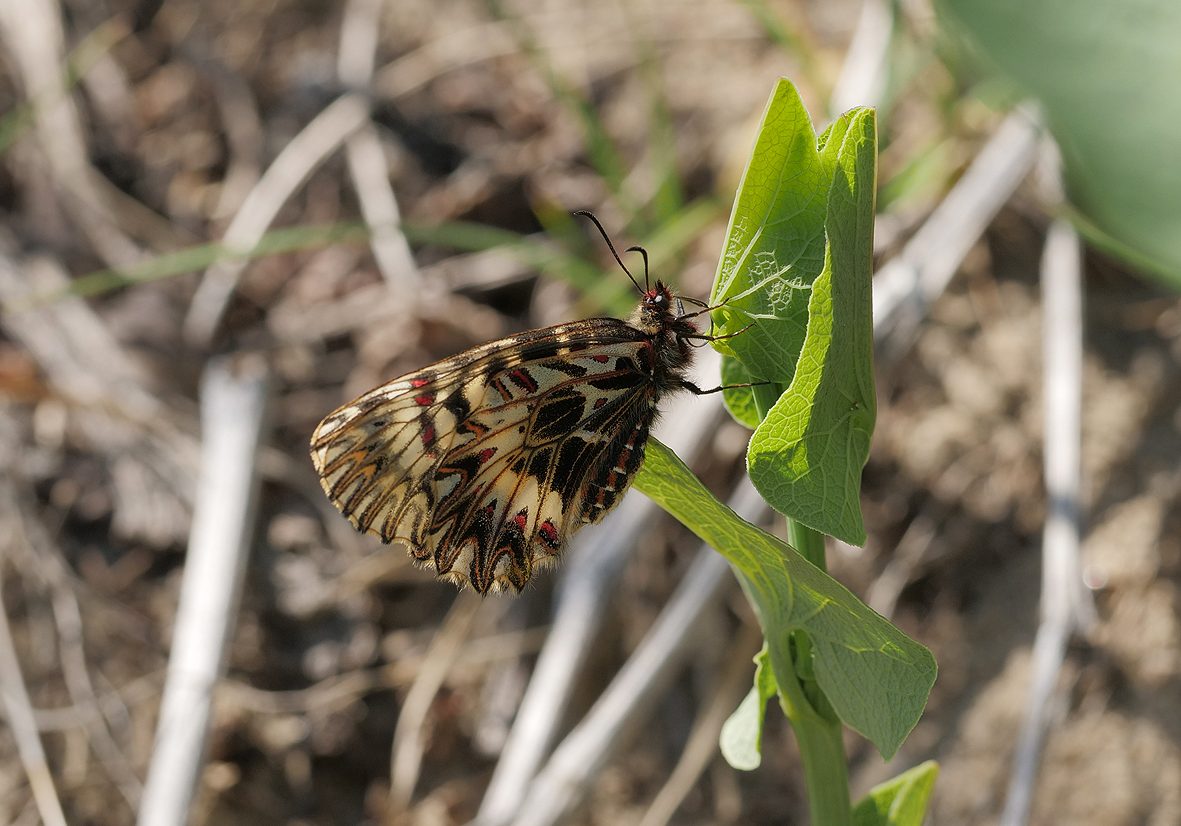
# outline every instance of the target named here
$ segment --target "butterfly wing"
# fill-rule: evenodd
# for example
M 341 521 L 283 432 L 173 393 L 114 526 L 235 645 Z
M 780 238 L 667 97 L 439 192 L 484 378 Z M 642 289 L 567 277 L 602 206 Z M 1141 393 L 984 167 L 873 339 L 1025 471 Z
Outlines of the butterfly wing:
M 582 525 L 597 521 L 615 505 L 640 465 L 660 392 L 652 380 L 652 342 L 643 332 L 620 320 L 601 317 L 533 331 L 475 348 L 374 389 L 324 418 L 312 437 L 311 454 L 327 496 L 358 529 L 407 544 L 418 561 L 433 564 L 440 575 L 486 592 L 510 585 L 520 591 L 536 568 L 554 562 L 569 535 Z

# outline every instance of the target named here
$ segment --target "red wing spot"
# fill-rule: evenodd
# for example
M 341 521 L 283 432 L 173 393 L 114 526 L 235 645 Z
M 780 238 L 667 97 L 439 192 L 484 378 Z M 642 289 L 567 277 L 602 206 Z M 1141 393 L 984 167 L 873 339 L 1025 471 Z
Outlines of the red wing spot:
M 428 406 L 434 403 L 435 397 L 434 393 L 426 393 L 418 395 L 414 399 L 415 403 L 421 406 Z
M 483 449 L 478 455 L 477 458 L 478 463 L 482 465 L 489 461 L 496 452 L 497 448 L 493 447 Z
M 473 419 L 469 419 L 459 425 L 458 430 L 461 432 L 471 434 L 478 437 L 482 436 L 488 432 L 489 428 L 481 423 Z
M 514 522 L 519 529 L 524 532 L 527 522 L 527 509 L 522 509 L 514 518 Z
M 430 383 L 430 380 L 425 378 L 418 378 L 410 380 L 410 384 L 412 388 L 418 388 L 426 385 Z
M 422 431 L 421 438 L 423 444 L 425 448 L 431 447 L 434 443 L 436 439 L 436 432 L 433 424 L 427 424 Z
M 607 397 L 600 397 L 595 400 L 593 405 L 593 409 L 597 410 L 601 408 L 607 401 Z
M 528 392 L 536 392 L 538 388 L 537 382 L 531 377 L 527 371 L 521 368 L 516 368 L 510 372 L 509 376 L 512 381 L 517 385 Z
M 541 525 L 538 532 L 543 541 L 551 547 L 557 547 L 559 540 L 558 532 L 556 527 L 552 521 L 547 519 Z
M 600 354 L 596 355 L 592 355 L 591 359 L 599 363 L 607 363 L 609 360 L 609 356 L 605 354 Z

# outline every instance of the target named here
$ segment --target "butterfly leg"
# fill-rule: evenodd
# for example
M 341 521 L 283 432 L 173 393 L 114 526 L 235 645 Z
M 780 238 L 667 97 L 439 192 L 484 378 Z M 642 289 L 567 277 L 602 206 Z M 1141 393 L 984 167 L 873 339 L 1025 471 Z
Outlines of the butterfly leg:
M 747 388 L 772 384 L 772 382 L 766 381 L 721 385 L 707 390 L 703 390 L 693 383 L 686 380 L 682 380 L 680 386 L 684 389 L 698 396 L 712 394 L 726 390 L 734 389 Z

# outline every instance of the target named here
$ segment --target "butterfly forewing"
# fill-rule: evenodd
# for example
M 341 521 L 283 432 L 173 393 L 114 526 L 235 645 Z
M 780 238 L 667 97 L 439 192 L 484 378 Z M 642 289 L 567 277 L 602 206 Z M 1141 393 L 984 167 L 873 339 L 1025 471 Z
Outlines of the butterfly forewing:
M 408 544 L 416 560 L 433 564 L 440 575 L 485 592 L 510 586 L 521 590 L 536 568 L 553 562 L 568 536 L 581 525 L 598 520 L 617 503 L 639 466 L 664 382 L 655 380 L 661 371 L 660 342 L 649 331 L 617 319 L 598 318 L 537 330 L 475 348 L 374 389 L 326 417 L 312 436 L 312 457 L 328 497 L 358 529 Z

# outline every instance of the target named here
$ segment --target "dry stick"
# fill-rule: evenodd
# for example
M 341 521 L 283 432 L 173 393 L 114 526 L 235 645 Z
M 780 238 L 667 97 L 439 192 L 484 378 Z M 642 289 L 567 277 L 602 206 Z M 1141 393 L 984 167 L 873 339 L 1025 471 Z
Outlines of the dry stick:
M 733 582 L 725 559 L 703 543 L 693 565 L 647 635 L 587 715 L 554 752 L 547 764 L 531 783 L 513 822 L 514 826 L 547 826 L 564 822 L 589 789 L 588 779 L 596 776 L 627 739 L 627 734 L 635 732 L 675 675 L 693 653 L 694 640 L 699 624 L 713 618 L 707 606 L 720 597 Z M 728 504 L 743 518 L 754 518 L 765 509 L 765 503 L 749 482 L 743 482 Z
M 856 106 L 876 106 L 884 91 L 888 74 L 887 61 L 894 21 L 893 6 L 885 0 L 864 0 L 857 25 L 838 78 L 829 99 L 828 112 L 835 117 Z
M 383 66 L 374 76 L 374 89 L 380 96 L 391 99 L 398 98 L 420 90 L 442 75 L 460 68 L 519 53 L 519 46 L 509 26 L 497 21 L 483 23 L 463 28 L 449 30 L 442 36 L 431 40 Z
M 507 823 L 518 810 L 526 790 L 548 752 L 581 670 L 615 591 L 615 584 L 640 532 L 660 515 L 653 501 L 635 494 L 626 496 L 616 512 L 604 523 L 586 528 L 575 539 L 564 570 L 551 631 L 545 643 L 477 816 L 481 826 Z M 718 395 L 697 397 L 685 394 L 670 401 L 655 433 L 680 455 L 692 457 L 706 441 L 722 409 Z M 716 376 L 718 356 L 711 350 L 701 350 L 698 361 Z
M 53 608 L 60 641 L 60 655 L 63 678 L 70 696 L 76 707 L 98 707 L 97 694 L 89 673 L 83 641 L 83 619 L 76 594 L 65 577 L 55 575 L 52 584 L 54 593 Z M 107 775 L 113 781 L 133 812 L 139 804 L 143 787 L 130 760 L 117 743 L 109 730 L 107 717 L 101 713 L 87 720 L 86 730 L 89 737 L 89 744 Z M 58 568 L 63 561 L 55 554 L 53 564 Z
M 397 289 L 405 307 L 410 308 L 417 295 L 418 273 L 408 242 L 400 228 L 401 220 L 397 199 L 390 184 L 386 160 L 376 127 L 368 120 L 345 144 L 346 159 L 363 216 L 370 230 L 370 245 L 378 267 L 388 285 Z M 368 89 L 372 83 L 380 12 L 384 0 L 350 0 L 346 7 L 341 27 L 341 40 L 338 58 L 338 75 L 345 87 L 357 90 Z
M 0 700 L 13 738 L 16 742 L 18 754 L 33 793 L 35 803 L 42 822 L 48 826 L 65 826 L 66 821 L 38 733 L 31 701 L 25 684 L 2 597 L 4 589 L 0 588 Z M 15 498 L 15 490 L 10 480 L 4 479 L 0 483 L 0 507 L 11 508 Z
M 0 30 L 17 67 L 27 98 L 36 105 L 36 147 L 45 157 L 59 198 L 97 253 L 110 267 L 130 266 L 142 256 L 140 250 L 108 216 L 108 211 L 95 182 L 100 176 L 91 164 L 77 107 L 63 88 L 63 73 L 68 64 L 60 9 L 57 2 L 44 1 L 32 3 L 0 2 Z
M 942 293 L 970 249 L 1033 166 L 1036 158 L 1040 129 L 1035 119 L 1022 109 L 1008 116 L 964 174 L 898 256 L 881 268 L 875 276 L 873 288 L 875 340 L 880 354 L 896 356 L 909 346 L 930 303 Z
M 52 605 L 58 636 L 58 646 L 63 679 L 75 709 L 89 709 L 91 713 L 79 716 L 76 727 L 85 728 L 89 736 L 89 745 L 127 802 L 131 812 L 138 806 L 143 787 L 130 761 L 117 744 L 109 729 L 107 716 L 102 712 L 99 699 L 91 678 L 84 648 L 83 619 L 68 567 L 45 527 L 33 514 L 26 512 L 26 497 L 17 497 L 13 517 L 8 523 L 13 525 L 13 534 L 25 549 L 29 562 L 38 572 L 53 593 Z M 37 712 L 37 724 L 43 731 L 41 713 Z
M 104 686 L 95 696 L 93 705 L 87 706 L 74 705 L 50 708 L 39 708 L 34 711 L 38 729 L 43 732 L 64 730 L 88 726 L 94 719 L 112 716 L 118 709 L 124 711 L 129 707 L 155 701 L 160 696 L 161 673 L 149 673 L 135 678 L 117 687 Z
M 139 826 L 172 826 L 186 822 L 200 774 L 212 706 L 212 692 L 224 666 L 224 656 L 237 608 L 253 530 L 257 489 L 256 454 L 264 436 L 268 381 L 262 359 L 244 355 L 233 362 L 223 359 L 210 362 L 201 384 L 201 414 L 203 425 L 202 463 L 168 671 L 153 752 L 138 820 Z
M 368 120 L 368 104 L 362 96 L 352 93 L 341 96 L 317 115 L 279 154 L 244 201 L 224 235 L 223 243 L 230 251 L 246 254 L 258 244 L 283 205 L 321 163 Z M 240 276 L 247 264 L 246 260 L 221 261 L 207 269 L 191 303 L 184 325 L 184 335 L 190 345 L 203 348 L 209 345 Z
M 725 721 L 737 706 L 748 689 L 751 681 L 751 664 L 762 641 L 762 633 L 756 624 L 745 624 L 740 636 L 734 640 L 719 683 L 714 689 L 709 703 L 698 716 L 676 766 L 648 808 L 638 826 L 665 826 L 672 818 L 717 753 L 719 737 Z
M 1004 826 L 1023 826 L 1027 821 L 1033 796 L 1042 745 L 1050 722 L 1049 706 L 1071 635 L 1088 630 L 1094 622 L 1094 606 L 1083 583 L 1080 550 L 1081 405 L 1083 338 L 1080 239 L 1065 219 L 1057 219 L 1050 225 L 1041 265 L 1045 401 L 1044 420 L 1046 492 L 1049 505 L 1043 536 L 1043 570 L 1040 620 L 1032 654 L 1030 694 L 1017 744 L 1005 807 L 1000 822 Z
M 227 159 L 224 173 L 219 182 L 217 199 L 210 211 L 209 218 L 215 221 L 229 220 L 240 208 L 256 185 L 262 173 L 262 158 L 266 142 L 262 120 L 257 101 L 249 84 L 241 75 L 228 69 L 224 64 L 208 56 L 217 49 L 203 43 L 195 46 L 193 37 L 189 37 L 173 45 L 177 53 L 195 66 L 209 85 L 226 145 Z
M 426 741 L 424 732 L 432 703 L 461 652 L 466 638 L 482 602 L 482 597 L 473 591 L 464 591 L 454 603 L 441 627 L 434 637 L 421 668 L 402 705 L 392 738 L 389 800 L 391 812 L 403 812 L 408 807 L 418 780 Z

